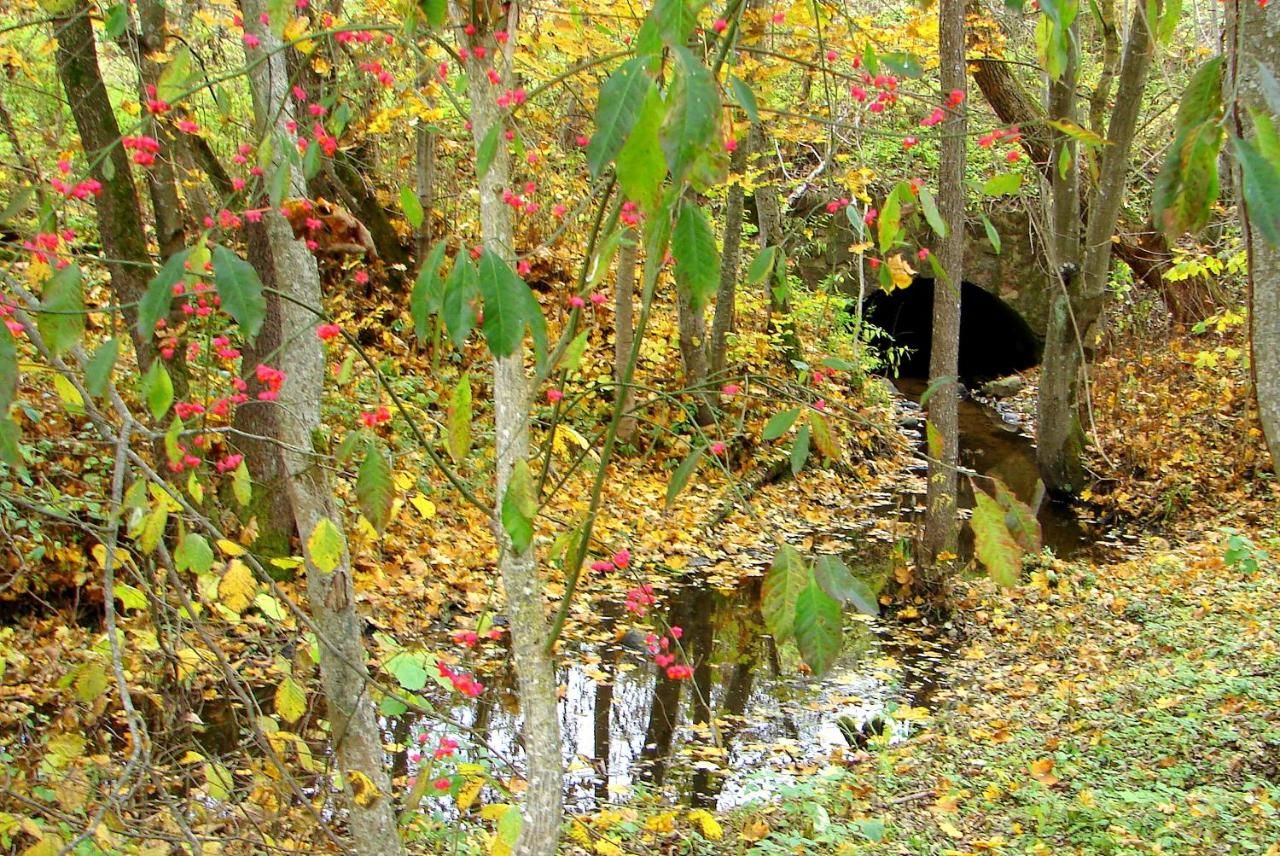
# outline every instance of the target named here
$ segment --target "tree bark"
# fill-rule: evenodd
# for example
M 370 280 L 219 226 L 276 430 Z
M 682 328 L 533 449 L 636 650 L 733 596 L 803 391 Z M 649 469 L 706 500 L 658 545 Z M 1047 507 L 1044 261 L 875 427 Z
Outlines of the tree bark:
M 523 823 L 516 849 L 517 856 L 553 856 L 557 850 L 563 810 L 563 772 L 555 670 L 547 645 L 549 629 L 544 607 L 543 584 L 532 547 L 517 552 L 500 520 L 503 500 L 516 463 L 528 457 L 529 399 L 524 364 L 524 341 L 511 355 L 494 358 L 495 461 L 496 487 L 492 528 L 498 544 L 498 562 L 506 597 L 522 716 L 522 734 L 528 769 L 528 786 L 522 811 Z M 491 129 L 505 120 L 496 97 L 509 82 L 492 86 L 485 73 L 496 69 L 504 82 L 510 80 L 518 7 L 514 2 L 495 20 L 471 17 L 480 7 L 454 4 L 455 24 L 474 24 L 476 34 L 463 37 L 470 49 L 468 69 L 473 139 L 477 152 Z M 511 183 L 510 153 L 500 144 L 488 170 L 479 180 L 480 218 L 483 245 L 514 268 L 514 231 L 509 208 L 501 196 Z M 502 46 L 492 37 L 493 30 L 506 30 L 509 40 Z M 476 59 L 474 47 L 485 46 L 486 60 Z
M 1145 5 L 1137 4 L 1126 40 L 1115 106 L 1109 123 L 1107 144 L 1103 149 L 1098 182 L 1093 189 L 1080 274 L 1072 279 L 1064 295 L 1059 295 L 1050 311 L 1038 408 L 1037 459 L 1042 478 L 1051 495 L 1071 497 L 1084 488 L 1085 476 L 1083 461 L 1084 436 L 1078 412 L 1081 377 L 1092 327 L 1101 315 L 1108 283 L 1112 239 L 1127 185 L 1128 161 L 1153 50 Z
M 1238 203 L 1248 257 L 1251 365 L 1260 421 L 1275 471 L 1280 475 L 1280 248 L 1268 242 L 1258 230 L 1241 191 Z M 1229 0 L 1227 9 L 1228 91 L 1236 93 L 1230 118 L 1235 136 L 1248 140 L 1254 129 L 1249 109 L 1276 118 L 1266 101 L 1263 88 L 1268 71 L 1273 81 L 1280 73 L 1280 20 L 1274 12 L 1262 8 L 1253 0 Z M 1234 186 L 1243 187 L 1243 178 L 1237 165 Z
M 637 274 L 638 244 L 640 239 L 635 229 L 629 228 L 624 234 L 622 243 L 617 254 L 615 305 L 615 356 L 614 379 L 620 385 L 626 374 L 626 367 L 631 357 L 634 339 L 634 327 L 633 306 Z M 634 403 L 634 390 L 629 386 L 624 388 L 620 386 L 617 394 L 625 396 L 622 418 L 619 422 L 616 437 L 619 442 L 631 445 L 635 443 L 638 421 L 630 412 Z
M 937 601 L 945 591 L 944 565 L 937 560 L 940 554 L 954 549 L 956 538 L 956 495 L 959 442 L 958 406 L 959 400 L 958 361 L 965 226 L 964 217 L 964 189 L 966 117 L 967 105 L 963 102 L 948 109 L 941 127 L 938 210 L 948 230 L 941 242 L 939 260 L 946 277 L 935 282 L 929 374 L 931 385 L 946 377 L 927 402 L 927 418 L 940 440 L 940 449 L 931 442 L 928 469 L 924 565 L 926 590 Z M 964 35 L 965 0 L 939 0 L 940 102 L 947 103 L 951 92 L 967 90 Z
M 713 316 L 709 355 L 709 369 L 713 378 L 720 379 L 726 364 L 727 336 L 734 325 L 736 288 L 740 260 L 741 234 L 743 213 L 744 193 L 741 183 L 731 177 L 732 184 L 728 188 L 725 208 L 721 273 Z M 750 134 L 731 156 L 731 176 L 740 177 L 745 168 L 750 148 Z
M 706 387 L 708 372 L 708 352 L 704 308 L 694 306 L 690 294 L 684 289 L 677 289 L 679 347 L 684 368 L 686 387 L 692 392 L 695 402 L 695 421 L 700 426 L 710 425 L 714 420 Z
M 125 150 L 119 143 L 121 135 L 101 74 L 87 1 L 79 0 L 66 15 L 55 19 L 57 73 L 65 91 L 87 160 L 92 164 L 92 176 L 102 184 L 102 192 L 94 199 L 105 264 L 110 272 L 113 295 L 122 312 L 135 348 L 140 371 L 146 372 L 159 353 L 151 331 L 139 332 L 137 328 L 137 305 L 144 295 L 153 270 L 130 162 Z
M 319 641 L 321 678 L 335 755 L 343 779 L 353 853 L 371 856 L 402 854 L 379 726 L 372 706 L 362 633 L 363 622 L 355 612 L 351 562 L 344 544 L 337 567 L 323 569 L 312 554 L 308 538 L 324 520 L 342 530 L 328 475 L 313 447 L 320 430 L 320 408 L 325 372 L 324 353 L 314 330 L 322 296 L 316 261 L 279 212 L 268 210 L 250 246 L 251 259 L 268 291 L 269 323 L 279 342 L 279 362 L 287 377 L 277 401 L 263 407 L 288 498 L 306 558 L 308 599 Z M 247 29 L 258 36 L 267 59 L 251 69 L 249 77 L 258 134 L 287 135 L 286 123 L 293 117 L 287 97 L 287 73 L 280 39 L 257 21 L 266 8 L 262 0 L 240 0 Z M 356 798 L 356 785 L 362 777 L 377 793 Z M 301 177 L 293 174 L 294 190 L 300 190 Z
M 765 132 L 761 123 L 752 123 L 748 147 L 756 155 L 758 164 L 764 171 L 761 182 L 754 189 L 760 249 L 773 245 L 777 246 L 781 254 L 783 241 L 782 210 L 777 187 L 768 177 L 769 168 Z M 800 358 L 800 342 L 790 315 L 789 301 L 785 295 L 780 297 L 774 277 L 769 275 L 764 281 L 768 306 L 765 322 L 766 332 L 780 337 L 783 347 L 782 359 L 786 365 Z

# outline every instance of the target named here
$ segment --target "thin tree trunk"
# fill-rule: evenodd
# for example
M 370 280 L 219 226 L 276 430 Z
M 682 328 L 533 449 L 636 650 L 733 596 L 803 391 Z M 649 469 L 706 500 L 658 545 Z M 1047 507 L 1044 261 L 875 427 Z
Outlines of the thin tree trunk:
M 320 463 L 312 446 L 320 427 L 320 408 L 325 372 L 324 351 L 313 331 L 322 296 L 316 261 L 278 211 L 266 211 L 249 252 L 268 292 L 271 324 L 280 343 L 279 362 L 287 377 L 276 403 L 264 407 L 280 461 L 285 487 L 306 558 L 308 599 L 319 641 L 321 677 L 334 751 L 343 780 L 353 853 L 371 856 L 402 854 L 381 732 L 373 710 L 360 617 L 356 614 L 350 557 L 344 545 L 337 565 L 328 571 L 317 564 L 307 539 L 324 520 L 342 529 L 327 471 Z M 246 27 L 258 36 L 267 59 L 250 69 L 250 84 L 259 135 L 287 135 L 286 124 L 292 117 L 287 96 L 287 74 L 280 40 L 257 21 L 266 7 L 261 0 L 240 0 Z M 294 192 L 301 191 L 301 176 L 293 175 Z
M 512 648 L 517 677 L 522 716 L 522 733 L 528 768 L 528 786 L 522 811 L 523 823 L 516 849 L 517 856 L 553 856 L 557 850 L 563 810 L 563 772 L 555 670 L 547 645 L 549 630 L 544 607 L 543 584 L 532 547 L 517 552 L 501 522 L 502 504 L 515 464 L 528 458 L 529 400 L 524 364 L 525 350 L 523 342 L 510 356 L 494 358 L 495 464 L 496 485 L 493 531 L 498 544 L 498 561 L 511 621 Z M 491 129 L 505 120 L 496 100 L 503 87 L 490 84 L 485 73 L 495 68 L 505 82 L 510 80 L 518 6 L 512 2 L 505 16 L 492 20 L 473 20 L 469 11 L 477 7 L 454 4 L 455 23 L 474 23 L 478 32 L 465 38 L 471 48 L 468 68 L 473 138 L 477 152 Z M 502 192 L 511 185 L 510 159 L 506 147 L 500 144 L 488 170 L 479 180 L 480 220 L 484 247 L 514 267 L 514 233 L 509 206 L 502 201 Z M 490 30 L 504 30 L 509 34 L 505 46 L 498 45 Z M 486 47 L 486 60 L 476 59 L 475 45 Z
M 1037 457 L 1041 476 L 1051 495 L 1072 496 L 1084 488 L 1085 474 L 1083 463 L 1084 435 L 1077 410 L 1082 373 L 1093 326 L 1101 314 L 1108 283 L 1112 238 L 1125 193 L 1129 168 L 1128 160 L 1153 51 L 1145 4 L 1137 4 L 1127 38 L 1116 100 L 1102 157 L 1100 172 L 1089 209 L 1082 270 L 1069 289 L 1070 299 L 1056 300 L 1049 317 L 1038 409 Z
M 79 0 L 66 15 L 55 19 L 57 71 L 68 100 L 92 174 L 102 185 L 102 192 L 95 199 L 98 227 L 115 300 L 120 306 L 134 344 L 140 370 L 145 371 L 159 354 L 151 331 L 139 332 L 137 328 L 137 305 L 145 293 L 152 273 L 152 261 L 147 247 L 143 221 L 127 153 L 119 143 L 121 135 L 100 71 L 88 4 Z
M 415 172 L 416 194 L 423 213 L 423 221 L 416 231 L 415 240 L 415 255 L 420 264 L 426 257 L 433 237 L 433 210 L 434 206 L 436 143 L 434 135 L 421 120 L 415 130 Z
M 1269 243 L 1259 231 L 1241 191 L 1238 202 L 1249 264 L 1249 287 L 1251 367 L 1261 425 L 1276 472 L 1280 475 L 1280 247 Z M 1280 76 L 1280 17 L 1251 0 L 1229 0 L 1227 42 L 1229 69 L 1228 91 L 1236 94 L 1230 117 L 1234 134 L 1242 139 L 1249 139 L 1253 130 L 1249 109 L 1275 117 L 1267 104 L 1264 93 L 1267 75 Z M 1234 186 L 1243 187 L 1243 179 L 1237 166 Z
M 708 370 L 706 330 L 704 308 L 694 306 L 690 294 L 684 289 L 677 289 L 679 347 L 684 368 L 686 386 L 693 391 L 695 402 L 695 420 L 699 426 L 708 426 L 715 420 L 709 404 L 706 387 Z
M 939 259 L 946 276 L 935 283 L 934 292 L 930 370 L 931 385 L 941 378 L 952 378 L 938 386 L 927 404 L 927 419 L 941 442 L 930 443 L 925 540 L 926 590 L 937 600 L 945 591 L 944 563 L 937 561 L 940 554 L 954 549 L 956 541 L 956 495 L 959 440 L 958 412 L 959 398 L 958 363 L 965 226 L 964 209 L 965 136 L 967 103 L 951 106 L 940 128 L 939 210 L 948 232 L 941 241 Z M 964 24 L 965 0 L 939 0 L 940 99 L 946 104 L 952 91 L 966 91 Z
M 726 366 L 727 335 L 734 326 L 737 276 L 740 264 L 740 255 L 744 192 L 740 181 L 734 180 L 728 189 L 725 208 L 721 273 L 712 324 L 709 358 L 709 366 L 712 377 L 719 380 Z M 734 177 L 740 177 L 746 166 L 751 140 L 748 134 L 748 139 L 741 144 L 731 157 L 731 171 Z
M 634 339 L 633 303 L 637 276 L 638 245 L 639 237 L 635 230 L 630 228 L 623 234 L 623 241 L 617 255 L 615 306 L 615 359 L 614 378 L 619 384 L 625 376 L 626 367 L 631 357 Z M 619 389 L 617 394 L 625 396 L 623 414 L 617 429 L 617 440 L 624 444 L 634 444 L 638 423 L 637 419 L 630 413 L 634 402 L 634 390 L 629 387 Z
M 768 164 L 765 133 L 761 123 L 752 123 L 748 148 L 757 155 L 759 165 L 765 168 L 766 173 L 754 191 L 760 247 L 777 246 L 781 253 L 783 237 L 781 204 L 776 186 L 767 176 Z M 764 280 L 768 305 L 766 320 L 766 333 L 780 336 L 783 347 L 782 360 L 786 365 L 800 358 L 800 342 L 790 315 L 789 299 L 779 289 L 773 275 Z

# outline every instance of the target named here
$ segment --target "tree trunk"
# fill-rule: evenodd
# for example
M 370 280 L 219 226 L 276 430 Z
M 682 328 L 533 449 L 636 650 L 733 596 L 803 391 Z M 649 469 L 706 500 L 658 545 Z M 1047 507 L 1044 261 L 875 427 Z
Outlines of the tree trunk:
M 704 308 L 694 306 L 690 295 L 686 289 L 677 289 L 679 347 L 684 368 L 686 386 L 693 394 L 695 401 L 695 421 L 700 427 L 709 425 L 715 420 L 708 399 L 707 383 L 708 367 L 708 354 Z
M 1280 248 L 1268 242 L 1258 230 L 1241 191 L 1238 204 L 1248 256 L 1251 366 L 1261 425 L 1276 472 L 1280 476 Z M 1276 119 L 1265 98 L 1264 85 L 1280 75 L 1280 17 L 1251 0 L 1228 0 L 1227 46 L 1229 59 L 1228 93 L 1234 91 L 1236 100 L 1230 107 L 1234 134 L 1241 139 L 1249 139 L 1254 131 L 1249 108 Z M 1238 166 L 1235 177 L 1235 187 L 1244 187 Z
M 1108 141 L 1103 150 L 1100 171 L 1089 208 L 1082 271 L 1068 285 L 1068 296 L 1057 299 L 1051 309 L 1047 333 L 1038 409 L 1037 457 L 1040 473 L 1050 494 L 1072 497 L 1084 487 L 1085 475 L 1083 460 L 1084 436 L 1077 409 L 1083 369 L 1092 328 L 1101 315 L 1108 282 L 1112 237 L 1124 197 L 1129 169 L 1128 157 L 1135 132 L 1153 49 L 1144 4 L 1137 4 L 1127 37 L 1115 106 L 1108 129 Z
M 619 385 L 625 376 L 627 364 L 630 360 L 634 339 L 633 306 L 637 273 L 638 247 L 639 237 L 634 229 L 627 229 L 617 255 L 615 306 L 615 357 L 614 378 Z M 625 397 L 616 436 L 618 441 L 625 444 L 634 444 L 638 425 L 637 418 L 630 414 L 634 401 L 634 389 L 620 387 L 616 393 Z
M 518 553 L 501 523 L 502 504 L 515 464 L 528 457 L 529 401 L 524 365 L 525 351 L 523 342 L 510 356 L 494 358 L 495 462 L 496 481 L 495 506 L 492 527 L 498 546 L 498 563 L 506 596 L 522 716 L 522 734 L 528 769 L 528 786 L 522 811 L 523 824 L 515 851 L 520 856 L 553 856 L 557 851 L 563 808 L 563 771 L 555 669 L 547 645 L 549 630 L 544 607 L 543 586 L 532 547 Z M 455 24 L 472 23 L 478 28 L 474 36 L 463 37 L 471 48 L 468 66 L 473 138 L 477 152 L 491 129 L 505 120 L 496 100 L 504 86 L 509 86 L 518 6 L 512 3 L 504 17 L 492 21 L 472 19 L 469 11 L 478 7 L 454 5 Z M 488 170 L 479 180 L 480 220 L 484 247 L 514 267 L 514 233 L 509 206 L 503 203 L 502 192 L 511 185 L 510 158 L 506 147 L 500 144 Z M 509 37 L 506 45 L 498 45 L 490 30 L 505 30 Z M 485 74 L 492 68 L 498 71 L 504 84 L 491 85 Z M 484 44 L 489 61 L 476 59 L 474 47 Z
M 420 121 L 415 130 L 415 188 L 417 197 L 423 212 L 423 221 L 416 231 L 415 238 L 415 255 L 419 263 L 426 259 L 433 237 L 433 210 L 434 206 L 436 145 L 435 134 L 429 130 L 424 122 Z
M 308 600 L 320 643 L 320 671 L 334 751 L 343 778 L 353 853 L 375 856 L 402 854 L 380 731 L 371 700 L 360 618 L 355 613 L 351 563 L 344 545 L 336 568 L 322 569 L 312 556 L 308 538 L 324 520 L 342 529 L 327 472 L 312 450 L 320 427 L 320 408 L 325 372 L 323 347 L 313 332 L 322 298 L 316 261 L 282 216 L 272 209 L 264 214 L 257 238 L 251 244 L 251 258 L 268 290 L 269 320 L 280 343 L 279 362 L 287 377 L 277 402 L 264 405 L 289 501 L 306 556 Z M 287 97 L 287 74 L 280 40 L 257 22 L 265 7 L 262 0 L 240 0 L 246 27 L 258 36 L 267 59 L 250 70 L 250 84 L 259 135 L 287 134 L 285 126 L 292 116 Z M 377 792 L 356 798 L 358 777 L 363 777 Z M 296 191 L 301 177 L 293 175 Z
M 942 124 L 939 175 L 939 212 L 948 229 L 938 257 L 946 277 L 935 282 L 929 374 L 931 385 L 946 377 L 927 402 L 927 419 L 941 441 L 930 444 L 928 471 L 924 567 L 926 568 L 925 587 L 937 601 L 945 590 L 944 565 L 937 560 L 941 552 L 953 550 L 956 540 L 956 496 L 959 437 L 958 413 L 959 399 L 958 364 L 965 227 L 964 206 L 966 103 L 950 107 Z M 940 101 L 947 103 L 951 91 L 966 91 L 965 47 L 964 36 L 965 0 L 939 0 Z
M 748 145 L 749 150 L 756 154 L 758 165 L 765 171 L 754 191 L 760 247 L 777 246 L 781 253 L 783 244 L 782 210 L 777 189 L 768 176 L 768 158 L 765 133 L 761 123 L 752 123 Z M 787 365 L 801 357 L 801 349 L 797 333 L 790 317 L 790 305 L 784 291 L 780 292 L 773 276 L 767 276 L 764 281 L 768 305 L 766 320 L 766 332 L 780 337 L 783 347 L 782 359 Z
M 78 0 L 66 16 L 55 18 L 57 73 L 65 91 L 87 160 L 92 166 L 92 176 L 102 184 L 102 192 L 95 199 L 98 227 L 115 301 L 119 304 L 135 348 L 140 371 L 146 372 L 158 354 L 152 331 L 138 332 L 137 327 L 137 305 L 145 294 L 152 271 L 152 261 L 147 247 L 143 221 L 127 153 L 119 143 L 121 135 L 100 71 L 88 3 Z
M 732 178 L 733 183 L 728 188 L 725 208 L 721 273 L 713 318 L 709 353 L 710 373 L 719 382 L 726 364 L 727 335 L 734 325 L 736 286 L 740 260 L 741 234 L 743 213 L 744 193 L 741 182 Z M 745 169 L 750 148 L 750 135 L 731 156 L 731 175 L 739 178 Z

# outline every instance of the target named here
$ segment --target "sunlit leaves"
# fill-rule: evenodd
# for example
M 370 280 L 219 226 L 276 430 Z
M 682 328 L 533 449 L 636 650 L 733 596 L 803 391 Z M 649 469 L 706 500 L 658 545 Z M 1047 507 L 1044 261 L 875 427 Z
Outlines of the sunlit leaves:
M 672 253 L 675 258 L 675 277 L 677 286 L 688 294 L 691 306 L 695 312 L 703 308 L 714 294 L 718 285 L 720 276 L 720 257 L 716 247 L 715 237 L 706 214 L 701 207 L 686 200 L 681 206 L 677 221 L 672 234 Z
M 595 114 L 596 131 L 587 147 L 588 164 L 592 177 L 598 177 L 605 165 L 617 156 L 642 113 L 641 109 L 654 86 L 647 70 L 648 61 L 647 57 L 634 57 L 621 65 L 610 75 L 601 88 Z
M 179 45 L 173 53 L 172 58 L 161 73 L 156 85 L 156 97 L 160 100 L 171 103 L 176 103 L 186 94 L 198 72 L 193 64 L 191 50 L 186 45 Z
M 182 539 L 174 553 L 174 561 L 178 571 L 191 570 L 198 574 L 208 573 L 211 569 L 214 559 L 214 554 L 207 540 L 201 535 L 197 533 L 187 533 Z
M 503 527 L 511 541 L 512 549 L 519 554 L 525 553 L 531 547 L 533 534 L 533 523 L 537 510 L 532 477 L 527 461 L 520 459 L 514 466 L 503 498 L 501 512 Z
M 886 254 L 902 240 L 903 229 L 901 223 L 903 204 L 912 202 L 913 197 L 909 184 L 900 181 L 887 196 L 877 219 L 877 242 L 881 253 Z
M 266 300 L 261 282 L 255 269 L 246 261 L 225 247 L 215 246 L 212 251 L 212 259 L 215 283 L 222 307 L 239 325 L 244 336 L 249 339 L 255 338 L 266 316 Z
M 986 180 L 982 185 L 980 191 L 983 196 L 989 197 L 1008 196 L 1015 195 L 1022 186 L 1023 178 L 1021 173 L 1010 172 L 1000 174 Z
M 781 643 L 792 637 L 796 616 L 796 604 L 800 593 L 810 584 L 810 574 L 802 556 L 794 547 L 784 544 L 778 550 L 763 583 L 761 609 L 766 626 L 777 642 Z
M 1035 40 L 1038 57 L 1042 66 L 1051 79 L 1057 80 L 1065 70 L 1073 49 L 1071 27 L 1077 15 L 1079 7 L 1078 0 L 1044 0 L 1040 5 L 1043 14 L 1037 22 L 1035 33 Z
M 395 493 L 390 464 L 378 443 L 372 439 L 366 444 L 365 456 L 358 470 L 355 488 L 357 500 L 361 512 L 377 531 L 381 532 L 389 522 Z
M 78 265 L 70 264 L 58 271 L 45 283 L 37 319 L 37 327 L 48 348 L 55 356 L 63 354 L 77 344 L 85 330 L 85 306 L 82 293 L 82 274 Z
M 822 674 L 830 667 L 839 653 L 842 645 L 842 616 L 839 602 L 826 593 L 812 580 L 796 597 L 793 631 L 801 655 L 814 674 Z
M 406 220 L 412 228 L 417 229 L 422 225 L 424 218 L 424 212 L 420 199 L 411 187 L 405 186 L 400 189 L 400 204 Z
M 822 455 L 830 461 L 840 460 L 840 451 L 830 422 L 820 413 L 816 411 L 811 411 L 808 417 L 814 443 Z

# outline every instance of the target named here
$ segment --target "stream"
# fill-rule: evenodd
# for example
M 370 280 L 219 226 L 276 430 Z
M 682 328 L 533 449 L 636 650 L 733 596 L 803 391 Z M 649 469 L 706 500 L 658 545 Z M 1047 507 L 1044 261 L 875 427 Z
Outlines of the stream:
M 723 810 L 778 797 L 790 785 L 836 758 L 855 756 L 860 751 L 841 730 L 888 722 L 880 741 L 904 740 L 947 697 L 938 668 L 951 654 L 948 629 L 916 616 L 847 617 L 843 655 L 822 678 L 806 676 L 792 647 L 776 647 L 765 629 L 759 607 L 760 583 L 772 557 L 760 554 L 757 566 L 742 569 L 752 575 L 740 589 L 729 593 L 690 583 L 668 595 L 659 625 L 682 628 L 683 661 L 695 665 L 691 680 L 661 679 L 641 636 L 622 615 L 604 616 L 598 642 L 567 644 L 560 676 L 567 806 L 583 813 L 648 792 L 677 803 Z M 876 586 L 891 577 L 923 509 L 925 464 L 922 458 L 907 469 L 893 495 L 877 497 L 839 532 L 824 534 L 820 552 L 837 552 L 853 571 Z M 966 400 L 961 403 L 961 466 L 970 477 L 997 476 L 1024 501 L 1031 501 L 1038 481 L 1032 444 L 1012 414 L 998 406 Z M 429 685 L 427 698 L 484 746 L 497 772 L 508 762 L 523 764 L 513 677 L 509 671 L 486 679 L 491 689 L 475 701 L 459 702 L 458 697 Z M 1039 510 L 1045 544 L 1063 559 L 1081 554 L 1097 537 L 1068 509 L 1045 501 Z M 458 730 L 436 720 L 408 715 L 387 723 L 395 744 L 429 748 Z M 899 426 L 919 443 L 922 426 L 915 403 L 925 384 L 900 380 Z M 397 773 L 410 773 L 417 763 L 413 747 L 398 757 Z M 961 507 L 973 507 L 970 479 L 962 475 Z M 959 546 L 962 559 L 972 554 L 972 535 Z M 885 517 L 897 524 L 884 531 Z

